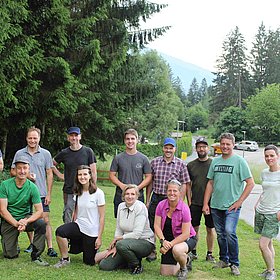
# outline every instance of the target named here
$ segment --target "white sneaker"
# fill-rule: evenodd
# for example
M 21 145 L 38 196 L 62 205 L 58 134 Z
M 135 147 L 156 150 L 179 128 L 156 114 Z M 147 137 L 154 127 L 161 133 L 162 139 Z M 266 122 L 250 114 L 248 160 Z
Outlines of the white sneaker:
M 61 259 L 60 259 L 58 263 L 53 266 L 56 268 L 61 268 L 66 266 L 70 264 L 70 257 L 69 260 Z

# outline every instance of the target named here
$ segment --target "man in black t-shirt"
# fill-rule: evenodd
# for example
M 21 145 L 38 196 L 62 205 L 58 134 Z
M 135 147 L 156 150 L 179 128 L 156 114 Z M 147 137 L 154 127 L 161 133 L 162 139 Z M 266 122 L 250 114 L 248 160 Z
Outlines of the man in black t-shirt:
M 54 157 L 54 165 L 57 165 L 59 163 L 64 163 L 64 175 L 55 167 L 53 169 L 54 173 L 61 179 L 64 180 L 63 192 L 64 196 L 64 202 L 63 219 L 64 223 L 69 223 L 72 219 L 72 215 L 74 208 L 73 191 L 73 187 L 78 165 L 86 165 L 90 166 L 92 174 L 93 179 L 96 183 L 97 176 L 96 165 L 96 159 L 94 154 L 91 148 L 84 146 L 80 144 L 81 136 L 80 127 L 70 127 L 67 131 L 67 138 L 70 144 L 70 146 L 64 149 L 60 152 Z

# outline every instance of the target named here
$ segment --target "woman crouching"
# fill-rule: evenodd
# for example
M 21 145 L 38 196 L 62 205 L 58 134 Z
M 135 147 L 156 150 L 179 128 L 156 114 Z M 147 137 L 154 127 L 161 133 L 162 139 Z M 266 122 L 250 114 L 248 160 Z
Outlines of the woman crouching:
M 160 239 L 161 246 L 160 251 L 162 254 L 160 271 L 161 275 L 177 275 L 178 280 L 185 280 L 188 274 L 187 265 L 189 261 L 188 253 L 194 248 L 197 242 L 195 231 L 191 224 L 191 217 L 189 208 L 180 198 L 180 194 L 182 186 L 180 182 L 174 179 L 167 182 L 167 198 L 159 203 L 156 209 L 154 227 L 156 236 Z
M 123 191 L 122 196 L 123 202 L 118 206 L 117 217 L 117 223 L 115 233 L 115 237 L 111 243 L 104 259 L 99 264 L 101 270 L 111 271 L 120 268 L 129 268 L 132 275 L 133 274 L 138 274 L 142 273 L 143 269 L 141 262 L 142 258 L 146 257 L 151 253 L 154 248 L 154 235 L 149 225 L 148 212 L 144 203 L 138 200 L 139 193 L 137 185 L 126 185 Z

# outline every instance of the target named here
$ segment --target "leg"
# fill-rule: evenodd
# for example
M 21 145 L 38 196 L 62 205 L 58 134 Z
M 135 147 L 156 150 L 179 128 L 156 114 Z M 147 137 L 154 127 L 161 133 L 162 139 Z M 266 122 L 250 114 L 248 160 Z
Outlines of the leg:
M 172 265 L 170 264 L 161 264 L 160 269 L 160 274 L 166 276 L 173 276 L 177 274 L 179 270 L 179 264 Z
M 216 231 L 219 248 L 219 259 L 225 263 L 228 264 L 229 260 L 228 251 L 228 244 L 225 229 L 225 222 L 226 220 L 225 215 L 225 211 L 220 210 L 211 208 L 211 213 Z
M 6 220 L 2 219 L 1 224 L 2 245 L 3 250 L 3 254 L 5 258 L 16 258 L 18 257 L 18 253 L 17 248 L 19 231 L 13 226 L 5 221 Z
M 70 223 L 72 220 L 72 215 L 74 210 L 75 202 L 73 199 L 73 194 L 71 194 L 63 193 L 64 202 L 63 219 L 64 223 Z
M 40 219 L 36 221 L 27 226 L 26 231 L 34 230 L 33 250 L 31 254 L 32 261 L 38 258 L 41 255 L 45 248 L 45 241 L 46 235 L 45 237 L 46 231 L 46 225 L 43 219 Z
M 229 261 L 231 265 L 239 266 L 239 255 L 238 238 L 236 234 L 236 230 L 239 218 L 240 213 L 240 209 L 239 208 L 236 212 L 234 211 L 226 211 L 225 230 L 228 246 Z
M 83 262 L 88 265 L 94 265 L 95 263 L 95 256 L 97 251 L 95 248 L 95 242 L 97 238 L 98 237 L 91 237 L 84 234 L 82 234 L 83 238 L 82 237 L 83 243 Z
M 187 264 L 189 248 L 186 242 L 181 242 L 183 243 L 176 244 L 172 249 L 173 256 L 175 260 L 179 263 L 180 267 L 180 268 L 185 269 Z
M 47 247 L 49 248 L 53 248 L 52 241 L 52 229 L 50 224 L 49 213 L 50 212 L 43 212 L 43 217 L 44 221 L 46 224 L 46 235 Z
M 59 249 L 60 250 L 61 258 L 68 258 L 68 239 L 71 239 L 71 242 L 75 240 L 80 240 L 82 237 L 82 235 L 77 224 L 74 222 L 70 222 L 72 223 L 68 223 L 61 226 L 56 229 L 56 238 Z
M 145 240 L 139 239 L 125 239 L 121 240 L 116 243 L 116 247 L 117 251 L 128 264 L 129 268 L 133 268 L 141 265 L 141 260 L 143 257 L 147 257 L 152 251 L 154 247 L 155 246 L 151 243 Z
M 114 198 L 114 217 L 117 218 L 117 212 L 118 206 L 122 201 L 122 195 L 120 191 L 116 190 Z
M 275 251 L 274 249 L 272 240 L 266 237 L 262 236 L 261 237 L 259 241 L 259 247 L 261 251 L 262 255 L 267 267 L 268 272 L 272 272 L 274 268 L 274 263 Z
M 213 252 L 214 247 L 215 233 L 214 224 L 213 222 L 212 215 L 204 215 L 205 220 L 206 232 L 206 239 L 208 254 Z
M 112 255 L 110 255 L 106 258 L 104 258 L 100 261 L 99 266 L 100 270 L 108 271 L 112 271 L 117 269 L 120 268 L 128 266 L 124 258 L 118 253 L 116 253 L 116 254 L 113 258 Z M 105 255 L 104 253 L 103 256 Z

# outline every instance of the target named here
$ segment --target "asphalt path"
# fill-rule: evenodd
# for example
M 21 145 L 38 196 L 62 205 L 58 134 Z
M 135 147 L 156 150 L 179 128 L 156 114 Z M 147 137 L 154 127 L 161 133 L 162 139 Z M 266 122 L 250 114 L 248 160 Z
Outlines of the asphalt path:
M 243 203 L 241 210 L 240 219 L 244 220 L 245 222 L 253 227 L 254 225 L 254 206 L 256 203 L 259 197 L 262 192 L 262 188 L 260 184 L 256 184 L 253 189 L 249 196 L 247 198 Z M 248 163 L 253 164 L 261 165 L 262 163 L 265 167 L 265 163 L 263 153 L 263 148 L 261 148 L 257 151 L 253 152 L 246 151 L 238 150 L 234 150 L 234 153 L 244 156 L 245 159 Z M 187 163 L 193 160 L 198 157 L 197 156 L 195 151 L 193 151 L 192 155 L 190 155 L 187 159 Z M 276 239 L 280 241 L 280 231 Z

